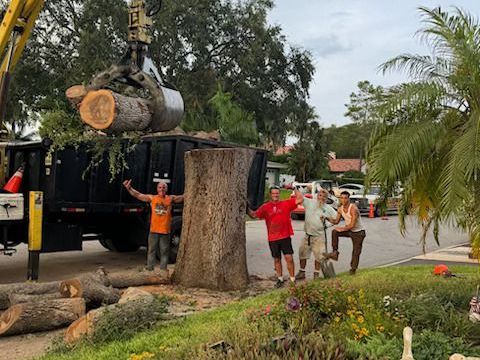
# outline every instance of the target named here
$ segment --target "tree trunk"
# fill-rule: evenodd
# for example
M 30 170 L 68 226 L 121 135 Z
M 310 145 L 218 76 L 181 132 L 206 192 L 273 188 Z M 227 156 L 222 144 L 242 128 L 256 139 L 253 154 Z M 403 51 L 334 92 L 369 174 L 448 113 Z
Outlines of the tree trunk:
M 124 131 L 140 131 L 148 128 L 152 119 L 152 114 L 149 108 L 149 101 L 142 98 L 134 98 L 121 95 L 105 89 L 89 91 L 82 101 L 79 108 L 81 120 L 87 124 L 97 130 L 102 130 L 111 133 L 116 133 Z
M 62 281 L 60 285 L 60 292 L 64 298 L 84 298 L 90 306 L 105 304 L 110 304 L 118 302 L 120 295 L 119 291 L 109 286 L 110 282 L 105 273 L 97 271 L 95 274 L 89 274 L 75 278 Z
M 10 301 L 9 297 L 11 294 L 32 295 L 38 295 L 50 293 L 54 293 L 59 291 L 60 282 L 56 281 L 55 282 L 41 283 L 22 283 L 6 284 L 0 285 L 0 310 L 7 309 L 10 305 Z
M 94 334 L 96 324 L 106 312 L 111 316 L 115 317 L 119 317 L 123 316 L 125 312 L 129 312 L 132 309 L 137 309 L 148 306 L 154 301 L 154 296 L 147 292 L 137 289 L 127 289 L 118 304 L 109 305 L 90 311 L 86 314 L 71 324 L 65 332 L 64 339 L 67 344 L 72 345 L 86 336 L 90 336 Z
M 148 271 L 121 271 L 123 272 L 111 273 L 107 275 L 111 285 L 116 288 L 125 288 L 135 286 L 150 285 L 154 285 L 169 284 L 170 280 L 168 276 L 157 273 L 153 273 Z
M 83 99 L 87 94 L 87 89 L 82 85 L 75 85 L 70 87 L 66 90 L 65 94 L 69 102 L 76 108 L 78 108 Z
M 85 314 L 85 300 L 78 298 L 76 299 L 66 299 L 48 300 L 32 303 L 17 304 L 11 307 L 0 316 L 0 336 L 23 334 L 49 330 L 62 327 L 66 325 L 70 324 Z
M 252 150 L 241 148 L 224 149 L 193 150 L 185 154 L 185 203 L 183 215 L 182 237 L 177 261 L 174 273 L 174 282 L 187 287 L 199 287 L 220 290 L 234 290 L 246 288 L 248 281 L 248 274 L 246 260 L 245 220 L 247 195 L 247 184 L 249 172 L 254 154 Z

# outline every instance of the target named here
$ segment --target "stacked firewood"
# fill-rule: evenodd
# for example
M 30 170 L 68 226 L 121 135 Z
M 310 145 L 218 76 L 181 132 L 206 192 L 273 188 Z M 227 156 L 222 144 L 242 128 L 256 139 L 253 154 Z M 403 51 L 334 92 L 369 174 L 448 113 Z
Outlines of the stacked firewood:
M 95 324 L 107 308 L 113 312 L 118 308 L 118 303 L 130 303 L 124 306 L 144 306 L 149 302 L 153 301 L 153 297 L 143 291 L 131 287 L 146 285 L 157 285 L 171 283 L 168 275 L 142 271 L 126 271 L 114 273 L 107 273 L 104 269 L 100 269 L 95 272 L 79 276 L 68 280 L 43 283 L 21 283 L 0 285 L 0 310 L 5 310 L 0 316 L 0 336 L 4 336 L 30 333 L 55 329 L 70 325 L 65 336 L 67 342 L 72 343 L 78 340 L 84 335 L 94 330 Z M 125 291 L 119 289 L 130 288 Z

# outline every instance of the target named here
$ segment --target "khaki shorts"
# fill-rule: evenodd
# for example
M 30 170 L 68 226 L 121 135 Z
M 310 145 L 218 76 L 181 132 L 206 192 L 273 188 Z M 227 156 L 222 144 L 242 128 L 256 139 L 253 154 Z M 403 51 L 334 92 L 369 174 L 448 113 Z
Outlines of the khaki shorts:
M 319 262 L 324 260 L 323 252 L 326 252 L 324 235 L 318 236 L 312 236 L 306 235 L 303 239 L 299 248 L 299 256 L 300 260 L 306 260 L 310 259 L 311 253 L 313 253 L 315 260 Z M 310 236 L 310 247 L 308 241 Z

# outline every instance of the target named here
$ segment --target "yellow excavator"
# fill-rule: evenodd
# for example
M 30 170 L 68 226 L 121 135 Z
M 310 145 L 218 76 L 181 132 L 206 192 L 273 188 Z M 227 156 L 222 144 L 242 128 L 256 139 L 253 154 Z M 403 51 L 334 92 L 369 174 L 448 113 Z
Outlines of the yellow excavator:
M 183 117 L 184 105 L 180 92 L 173 86 L 163 81 L 158 70 L 150 57 L 148 46 L 151 42 L 150 31 L 152 24 L 152 16 L 161 10 L 161 0 L 148 8 L 145 0 L 131 0 L 129 4 L 128 17 L 129 30 L 128 35 L 128 49 L 120 62 L 94 76 L 88 85 L 88 90 L 94 90 L 106 87 L 112 82 L 119 82 L 129 87 L 146 90 L 149 95 L 149 109 L 152 114 L 151 131 L 167 131 L 176 127 Z M 3 57 L 0 70 L 1 74 L 0 85 L 0 119 L 2 123 L 2 133 L 6 131 L 4 124 L 10 79 L 12 72 L 19 60 L 36 21 L 46 0 L 11 0 L 4 13 L 0 28 L 0 53 Z

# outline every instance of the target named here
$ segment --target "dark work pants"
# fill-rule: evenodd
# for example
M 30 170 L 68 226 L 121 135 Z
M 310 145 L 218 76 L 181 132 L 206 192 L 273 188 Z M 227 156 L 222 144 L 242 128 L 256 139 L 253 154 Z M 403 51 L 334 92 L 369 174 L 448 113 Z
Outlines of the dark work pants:
M 351 262 L 351 269 L 356 270 L 358 267 L 360 255 L 362 250 L 363 243 L 364 237 L 365 239 L 366 234 L 364 230 L 356 232 L 349 231 L 339 232 L 333 229 L 332 234 L 332 245 L 334 253 L 338 250 L 339 237 L 350 237 L 352 241 L 353 247 Z

